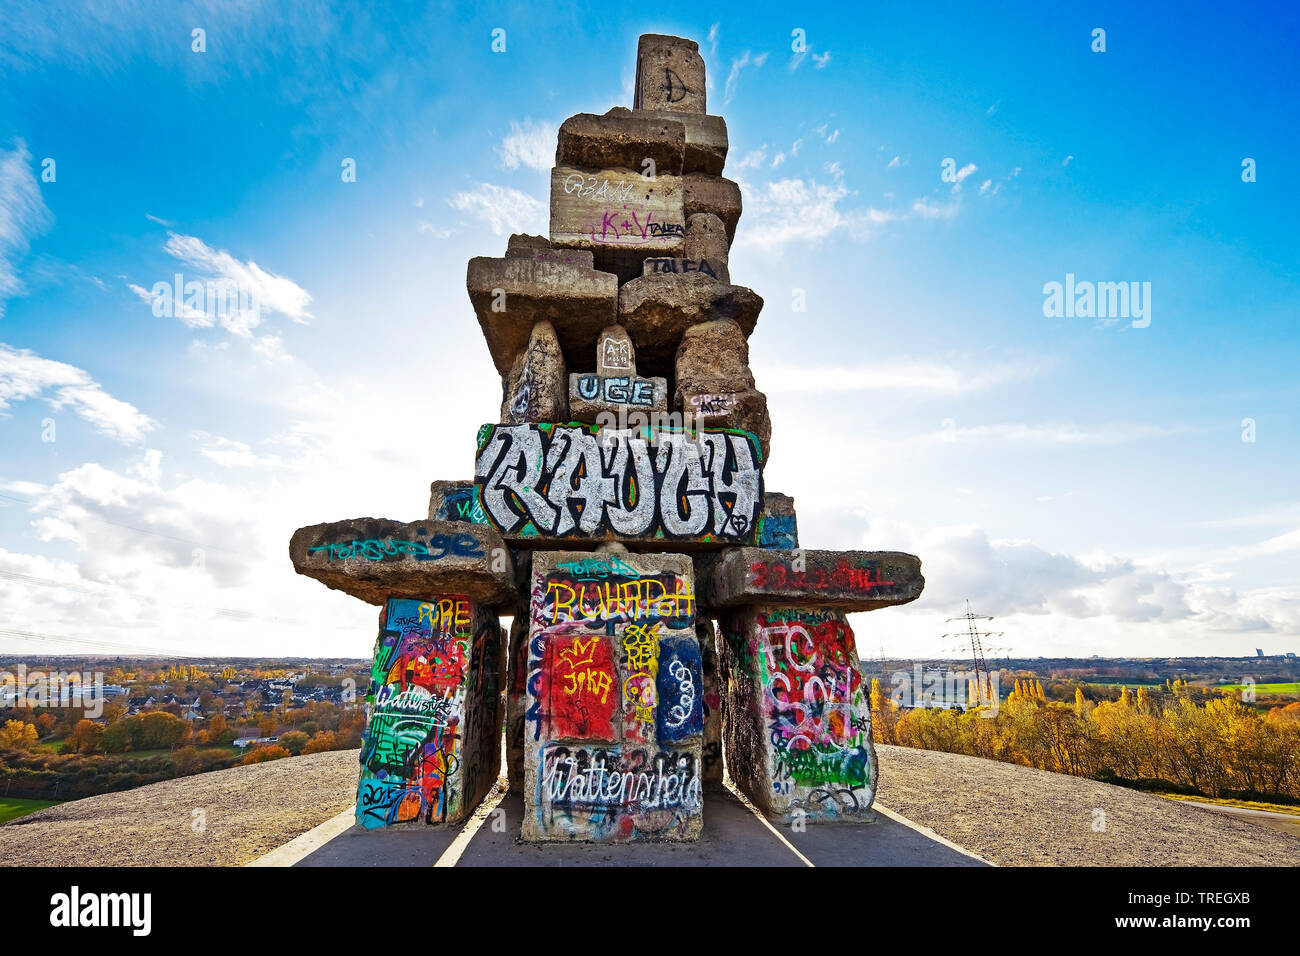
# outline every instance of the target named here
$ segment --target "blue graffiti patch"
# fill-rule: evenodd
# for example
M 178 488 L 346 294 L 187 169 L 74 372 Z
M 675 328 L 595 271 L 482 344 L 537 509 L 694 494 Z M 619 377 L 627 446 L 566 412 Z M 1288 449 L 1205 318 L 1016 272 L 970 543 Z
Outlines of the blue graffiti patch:
M 680 741 L 703 733 L 703 692 L 702 669 L 699 646 L 693 638 L 661 637 L 660 645 L 657 682 L 658 702 L 656 717 L 658 738 L 661 743 Z

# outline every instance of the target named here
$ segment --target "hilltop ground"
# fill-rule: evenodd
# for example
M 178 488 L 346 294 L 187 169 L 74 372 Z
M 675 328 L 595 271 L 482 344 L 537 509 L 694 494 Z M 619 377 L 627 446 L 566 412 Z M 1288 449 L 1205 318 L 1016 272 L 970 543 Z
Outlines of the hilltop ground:
M 880 803 L 998 865 L 1293 865 L 1300 856 L 1300 838 L 1215 811 L 1089 780 L 958 755 L 879 745 L 881 770 Z M 242 865 L 351 807 L 357 775 L 357 751 L 342 751 L 286 759 L 173 780 L 125 792 L 73 801 L 25 816 L 0 828 L 0 865 Z

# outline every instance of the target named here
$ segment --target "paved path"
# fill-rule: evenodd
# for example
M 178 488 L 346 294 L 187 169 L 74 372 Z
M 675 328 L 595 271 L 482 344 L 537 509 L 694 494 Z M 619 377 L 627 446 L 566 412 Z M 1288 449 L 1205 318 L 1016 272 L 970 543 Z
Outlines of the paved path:
M 703 836 L 696 843 L 594 844 L 517 844 L 523 810 L 522 794 L 509 792 L 463 847 L 452 848 L 463 827 L 404 826 L 368 831 L 352 826 L 292 864 L 298 866 L 431 866 L 440 861 L 460 866 L 561 866 L 584 865 L 617 866 L 987 866 L 936 836 L 911 827 L 894 816 L 879 814 L 872 824 L 824 826 L 809 825 L 804 833 L 791 833 L 788 827 L 771 828 L 728 791 L 711 791 L 706 795 Z
M 1261 824 L 1291 835 L 1300 836 L 1300 815 L 1279 812 L 1190 800 L 1191 801 L 1180 801 Z

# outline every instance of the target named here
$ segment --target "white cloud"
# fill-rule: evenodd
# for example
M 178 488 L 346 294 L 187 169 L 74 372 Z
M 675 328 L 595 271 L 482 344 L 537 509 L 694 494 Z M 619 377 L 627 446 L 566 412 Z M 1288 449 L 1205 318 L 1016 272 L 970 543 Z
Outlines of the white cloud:
M 94 427 L 97 432 L 124 443 L 137 443 L 158 424 L 130 404 L 112 397 L 84 370 L 68 364 L 43 358 L 28 350 L 18 350 L 0 343 L 0 412 L 4 412 L 13 402 L 42 397 L 55 411 L 67 408 Z
M 52 216 L 44 201 L 37 178 L 31 166 L 31 156 L 24 141 L 16 139 L 9 151 L 0 150 L 0 318 L 4 315 L 6 299 L 22 292 L 24 287 L 17 274 L 16 261 L 27 252 L 31 239 L 49 227 Z
M 956 201 L 942 205 L 934 203 L 926 196 L 913 201 L 912 212 L 924 219 L 949 219 L 954 217 L 959 210 L 960 204 Z
M 900 156 L 895 155 L 888 164 L 887 168 L 897 168 L 901 163 Z
M 987 179 L 979 186 L 979 194 L 982 195 L 989 191 L 992 186 L 992 179 Z
M 210 327 L 214 325 L 216 320 L 215 314 L 211 315 L 204 310 L 195 308 L 183 300 L 177 304 L 174 300 L 172 306 L 174 317 L 178 319 L 189 328 L 193 329 Z M 155 300 L 153 292 L 133 283 L 128 283 L 128 288 L 139 298 L 152 306 Z
M 431 235 L 436 239 L 444 239 L 449 238 L 452 234 L 452 230 L 448 228 L 435 226 L 433 223 L 427 220 L 420 220 L 417 227 L 419 233 Z
M 1068 166 L 1074 158 L 1073 154 L 1069 154 L 1062 162 L 1062 166 Z
M 522 123 L 511 121 L 511 131 L 502 141 L 498 149 L 503 167 L 512 170 L 524 167 L 545 173 L 554 166 L 558 128 L 552 123 L 535 123 L 529 118 Z
M 192 436 L 200 443 L 200 451 L 203 456 L 225 468 L 247 468 L 272 469 L 284 467 L 284 463 L 278 456 L 271 454 L 258 454 L 246 443 L 199 431 L 195 431 Z
M 828 145 L 833 144 L 838 140 L 841 131 L 837 128 L 828 136 L 827 136 L 825 141 Z
M 161 315 L 171 315 L 192 330 L 211 328 L 218 325 L 233 336 L 246 341 L 256 354 L 278 361 L 290 358 L 279 336 L 254 334 L 268 317 L 279 314 L 298 324 L 305 324 L 312 316 L 308 309 L 313 297 L 291 279 L 265 270 L 252 260 L 242 261 L 225 250 L 215 249 L 197 237 L 170 232 L 163 250 L 188 268 L 180 273 L 180 295 L 176 293 L 174 275 L 162 279 L 149 288 L 128 282 L 128 288 Z
M 843 184 L 843 171 L 837 161 L 824 167 L 835 183 L 828 185 L 800 178 L 789 178 L 757 185 L 741 182 L 746 201 L 747 228 L 738 234 L 737 243 L 743 248 L 749 246 L 772 250 L 791 242 L 814 242 L 839 231 L 845 231 L 858 240 L 872 238 L 884 225 L 914 218 L 929 219 L 953 218 L 961 207 L 957 201 L 942 206 L 923 197 L 914 201 L 908 210 L 879 209 L 871 206 L 853 207 L 846 205 L 846 199 L 856 194 Z
M 824 69 L 831 60 L 831 54 L 828 50 L 826 53 L 820 55 L 813 52 L 812 57 L 816 69 Z
M 1038 358 L 991 360 L 984 358 L 978 363 L 905 358 L 854 366 L 819 365 L 812 367 L 760 364 L 755 367 L 756 374 L 763 380 L 765 391 L 775 394 L 798 392 L 817 393 L 834 393 L 882 390 L 892 392 L 911 391 L 952 396 L 964 395 L 1014 381 L 1026 380 L 1040 374 L 1053 365 L 1049 360 Z
M 454 208 L 488 224 L 495 235 L 523 232 L 536 233 L 546 232 L 548 209 L 546 204 L 531 196 L 516 189 L 481 182 L 475 189 L 458 193 L 447 202 Z
M 747 50 L 738 58 L 733 60 L 724 89 L 724 105 L 729 104 L 734 97 L 742 71 L 751 66 L 755 69 L 760 69 L 766 62 L 768 56 L 766 52 L 754 56 Z
M 786 154 L 783 152 L 778 152 L 771 163 L 771 168 L 777 168 L 785 162 L 786 158 Z
M 749 168 L 757 168 L 766 162 L 767 152 L 766 145 L 751 151 L 737 161 L 733 163 L 731 168 L 733 172 Z
M 312 317 L 308 307 L 313 299 L 308 292 L 289 279 L 266 271 L 251 260 L 241 261 L 225 250 L 215 250 L 197 237 L 169 233 L 169 238 L 163 249 L 180 261 L 215 281 L 233 283 L 239 290 L 248 292 L 257 304 L 258 310 L 282 314 L 297 323 L 304 324 Z M 229 330 L 245 336 L 258 322 L 244 318 L 240 324 L 227 325 Z

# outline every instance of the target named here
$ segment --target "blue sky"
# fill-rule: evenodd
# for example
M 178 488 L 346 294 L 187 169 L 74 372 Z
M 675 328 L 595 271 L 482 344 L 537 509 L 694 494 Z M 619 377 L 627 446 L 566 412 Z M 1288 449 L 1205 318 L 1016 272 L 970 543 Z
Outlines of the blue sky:
M 725 174 L 741 183 L 745 201 L 730 273 L 766 298 L 750 356 L 775 424 L 767 486 L 795 495 L 804 546 L 909 550 L 922 557 L 929 586 L 916 605 L 854 618 L 863 654 L 934 655 L 964 599 L 997 618 L 1015 655 L 1242 654 L 1300 649 L 1300 388 L 1296 374 L 1299 307 L 1297 17 L 1278 3 L 1207 12 L 1178 6 L 896 5 L 818 12 L 777 4 L 714 5 L 677 15 L 604 5 L 336 6 L 332 14 L 281 3 L 40 5 L 8 5 L 0 41 L 0 650 L 140 647 L 193 653 L 367 655 L 373 640 L 374 610 L 291 573 L 286 542 L 295 526 L 368 514 L 408 519 L 424 514 L 429 479 L 470 476 L 476 426 L 495 418 L 500 390 L 463 286 L 468 257 L 501 254 L 511 231 L 544 232 L 555 129 L 566 116 L 630 104 L 638 34 L 658 31 L 696 38 L 709 68 L 709 111 L 726 117 L 732 143 Z M 1150 322 L 1044 315 L 1044 284 L 1077 280 L 1150 283 Z M 175 275 L 234 279 L 258 289 L 261 316 L 154 315 L 147 290 Z M 505 29 L 506 52 L 491 51 L 493 29 Z M 1255 159 L 1256 182 L 1242 182 L 1243 159 Z M 807 53 L 792 52 L 793 30 L 804 30 Z

